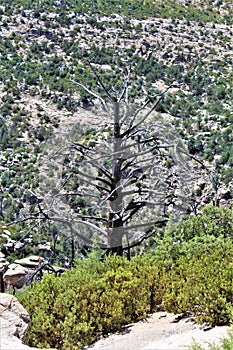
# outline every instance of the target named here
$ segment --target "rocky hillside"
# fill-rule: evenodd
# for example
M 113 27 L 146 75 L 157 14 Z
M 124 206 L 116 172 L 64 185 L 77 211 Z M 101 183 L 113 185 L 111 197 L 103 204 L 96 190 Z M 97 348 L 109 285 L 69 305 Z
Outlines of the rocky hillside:
M 172 83 L 176 83 L 177 88 L 170 89 L 158 106 L 157 113 L 170 121 L 187 144 L 190 153 L 204 162 L 212 174 L 213 191 L 218 196 L 217 200 L 227 205 L 233 198 L 233 112 L 232 108 L 233 92 L 233 75 L 232 71 L 233 53 L 233 6 L 231 1 L 151 1 L 121 1 L 113 0 L 107 2 L 86 0 L 81 2 L 72 0 L 60 1 L 43 0 L 39 2 L 32 2 L 24 0 L 10 2 L 3 0 L 0 6 L 0 53 L 1 57 L 0 70 L 0 168 L 1 172 L 0 185 L 0 217 L 5 223 L 23 217 L 25 203 L 33 204 L 33 192 L 39 185 L 39 170 L 43 161 L 43 155 L 48 146 L 48 140 L 56 133 L 66 133 L 74 125 L 93 125 L 98 123 L 100 117 L 95 114 L 95 101 L 89 94 L 78 88 L 74 82 L 79 82 L 93 89 L 98 90 L 96 79 L 86 62 L 91 62 L 96 71 L 100 74 L 107 88 L 117 92 L 124 84 L 126 71 L 130 69 L 130 103 L 137 103 L 145 98 L 163 90 Z M 40 241 L 47 240 L 43 235 Z

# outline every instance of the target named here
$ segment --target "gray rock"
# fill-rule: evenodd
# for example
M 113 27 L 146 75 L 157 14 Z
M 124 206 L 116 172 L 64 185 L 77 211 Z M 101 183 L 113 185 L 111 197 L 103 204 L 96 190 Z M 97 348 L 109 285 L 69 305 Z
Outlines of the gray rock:
M 31 349 L 35 350 L 38 348 L 33 348 L 26 345 L 28 341 L 29 337 L 30 325 L 30 317 L 26 310 L 22 306 L 15 297 L 9 294 L 0 293 L 0 332 L 1 336 L 0 341 L 0 348 L 6 350 L 18 350 Z
M 22 266 L 14 263 L 9 265 L 7 271 L 5 272 L 3 276 L 3 280 L 6 285 L 7 290 L 9 290 L 11 286 L 13 286 L 17 288 L 21 288 L 25 283 L 26 285 L 27 277 L 27 273 L 26 269 Z
M 12 265 L 4 261 L 5 265 L 1 265 L 1 258 L 0 261 L 0 271 L 1 283 L 5 283 L 3 287 L 1 287 L 1 291 L 9 291 L 11 287 L 19 289 L 25 285 L 29 285 L 33 281 L 40 280 L 45 273 L 56 273 L 57 275 L 62 273 L 66 270 L 64 268 L 53 266 L 47 263 L 47 261 L 43 258 L 39 256 L 30 256 L 25 258 L 16 260 Z
M 26 349 L 30 347 L 24 347 L 23 343 L 27 343 L 28 341 L 30 325 L 30 318 L 26 310 L 25 310 L 14 296 L 8 294 L 0 293 L 0 317 L 1 339 L 1 349 Z
M 15 263 L 18 264 L 22 265 L 24 267 L 31 268 L 35 268 L 39 266 L 43 261 L 44 259 L 42 257 L 38 256 L 31 256 L 21 259 L 15 260 Z

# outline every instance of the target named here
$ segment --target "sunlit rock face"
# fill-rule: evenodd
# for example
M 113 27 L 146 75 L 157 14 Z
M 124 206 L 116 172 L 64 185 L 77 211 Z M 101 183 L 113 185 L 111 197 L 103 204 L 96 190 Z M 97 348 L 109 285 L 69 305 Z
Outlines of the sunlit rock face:
M 29 339 L 30 323 L 30 316 L 17 299 L 17 298 L 9 294 L 0 293 L 0 335 L 1 333 L 0 342 L 0 348 L 6 350 L 18 350 L 31 349 L 35 350 L 38 348 L 30 347 L 27 344 Z

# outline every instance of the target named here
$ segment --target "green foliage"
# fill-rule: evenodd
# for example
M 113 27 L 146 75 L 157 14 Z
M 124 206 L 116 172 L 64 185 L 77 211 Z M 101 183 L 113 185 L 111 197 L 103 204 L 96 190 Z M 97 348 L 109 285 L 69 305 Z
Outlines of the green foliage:
M 232 309 L 233 287 L 233 261 L 232 257 L 233 253 L 233 245 L 231 240 L 217 239 L 211 247 L 207 247 L 207 251 L 197 250 L 193 251 L 192 257 L 185 256 L 178 258 L 168 273 L 168 283 L 163 300 L 163 304 L 167 310 L 176 313 L 186 313 L 194 315 L 197 322 L 202 323 L 208 323 L 212 325 L 219 325 L 228 324 L 231 317 Z
M 233 250 L 232 238 L 233 230 L 233 212 L 231 208 L 221 208 L 209 206 L 202 209 L 199 215 L 184 219 L 179 223 L 167 229 L 164 234 L 163 238 L 156 248 L 157 259 L 162 261 L 167 271 L 166 293 L 163 298 L 163 304 L 168 311 L 179 313 L 190 313 L 195 316 L 196 321 L 202 323 L 206 322 L 212 324 L 224 324 L 228 323 L 231 317 L 232 309 L 233 285 L 233 260 L 232 256 Z
M 197 251 L 201 249 L 204 252 L 211 248 L 215 244 L 215 240 L 219 238 L 228 238 L 232 239 L 233 235 L 233 208 L 217 207 L 210 205 L 202 208 L 198 215 L 188 216 L 178 223 L 167 227 L 160 240 L 156 239 L 158 246 L 157 251 L 158 249 L 159 254 L 164 252 L 168 259 L 172 261 L 181 255 L 192 255 L 193 251 Z
M 217 208 L 209 207 L 203 209 L 199 216 L 184 220 L 165 233 L 162 241 L 157 243 L 157 247 L 152 253 L 134 257 L 129 261 L 124 258 L 114 255 L 101 262 L 101 252 L 92 252 L 87 259 L 78 259 L 74 268 L 60 276 L 45 275 L 41 283 L 35 283 L 20 294 L 19 299 L 32 317 L 31 345 L 36 345 L 42 347 L 55 347 L 59 349 L 80 349 L 85 345 L 90 344 L 104 334 L 118 330 L 125 324 L 142 319 L 162 305 L 166 311 L 177 313 L 192 314 L 198 323 L 208 323 L 212 325 L 228 324 L 232 318 L 233 278 L 232 210 L 228 208 Z
M 67 15 L 67 9 L 83 15 L 88 13 L 90 15 L 97 15 L 103 13 L 107 15 L 117 14 L 121 15 L 130 16 L 140 19 L 156 16 L 157 17 L 185 18 L 190 21 L 193 20 L 220 22 L 226 21 L 228 24 L 232 23 L 230 8 L 228 7 L 227 15 L 222 15 L 219 10 L 220 5 L 228 6 L 220 3 L 215 6 L 208 2 L 205 5 L 205 10 L 200 11 L 200 8 L 188 2 L 188 5 L 183 5 L 172 0 L 158 1 L 147 0 L 147 1 L 136 0 L 133 2 L 130 0 L 124 0 L 124 2 L 120 2 L 119 0 L 112 0 L 107 3 L 103 1 L 99 1 L 87 0 L 80 2 L 73 0 L 66 1 L 66 3 L 55 7 L 53 2 L 48 0 L 44 0 L 39 3 L 30 3 L 26 0 L 17 1 L 13 0 L 10 3 L 5 0 L 1 0 L 4 7 L 3 13 L 9 16 L 13 14 L 14 7 L 17 10 L 22 7 L 28 10 L 34 11 L 34 16 L 37 18 L 43 17 L 44 11 L 53 12 L 53 11 L 59 13 L 58 20 L 59 24 L 63 26 L 70 24 L 70 19 Z M 98 22 L 93 19 L 90 23 L 94 26 L 96 26 Z
M 158 267 L 151 265 L 153 257 L 138 257 L 129 262 L 125 259 L 115 256 L 109 257 L 103 262 L 99 262 L 99 257 L 91 255 L 88 259 L 78 260 L 74 269 L 68 271 L 58 278 L 51 275 L 44 276 L 42 283 L 36 283 L 19 296 L 20 300 L 32 316 L 31 344 L 45 347 L 49 345 L 61 349 L 79 349 L 83 346 L 92 342 L 102 334 L 121 329 L 121 325 L 144 318 L 148 312 L 151 312 L 155 302 L 161 304 L 163 290 L 159 288 L 162 272 Z

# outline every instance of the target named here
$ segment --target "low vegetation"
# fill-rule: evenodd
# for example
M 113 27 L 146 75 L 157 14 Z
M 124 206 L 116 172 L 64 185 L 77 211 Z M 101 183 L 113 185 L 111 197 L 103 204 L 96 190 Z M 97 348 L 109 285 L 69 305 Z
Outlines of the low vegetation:
M 97 251 L 90 254 L 88 258 L 77 260 L 74 268 L 66 272 L 61 276 L 45 275 L 41 283 L 35 283 L 19 295 L 19 300 L 26 308 L 32 317 L 31 345 L 36 345 L 42 347 L 55 347 L 59 349 L 80 349 L 85 345 L 90 344 L 96 340 L 103 334 L 119 330 L 125 324 L 143 319 L 150 313 L 163 307 L 166 311 L 193 315 L 198 323 L 207 323 L 213 325 L 228 325 L 232 317 L 233 279 L 233 263 L 232 222 L 233 214 L 231 209 L 209 207 L 204 209 L 200 215 L 187 219 L 165 231 L 161 240 L 157 240 L 152 250 L 144 255 L 136 255 L 129 261 L 124 258 L 113 255 L 104 260 L 101 259 L 101 253 Z M 205 229 L 208 222 L 212 223 L 210 230 Z
M 190 350 L 229 350 L 233 349 L 233 333 L 231 330 L 229 333 L 229 337 L 221 339 L 220 344 L 221 345 L 215 345 L 211 343 L 207 344 L 207 347 L 203 348 L 203 347 L 197 344 L 194 344 L 191 348 L 190 346 Z
M 181 87 L 180 91 L 174 90 L 168 93 L 158 107 L 157 113 L 169 118 L 182 138 L 187 142 L 191 154 L 204 159 L 206 165 L 218 178 L 218 186 L 228 189 L 232 199 L 232 150 L 233 130 L 231 100 L 232 102 L 232 8 L 227 1 L 175 1 L 171 0 L 161 1 L 123 1 L 113 0 L 109 2 L 86 0 L 81 2 L 72 0 L 60 1 L 47 0 L 31 2 L 27 0 L 11 1 L 2 0 L 0 8 L 1 39 L 0 46 L 1 61 L 0 94 L 0 152 L 1 168 L 0 191 L 0 217 L 6 224 L 18 218 L 23 211 L 28 191 L 38 189 L 39 177 L 43 161 L 45 142 L 56 135 L 59 130 L 65 130 L 72 117 L 83 118 L 86 106 L 94 111 L 92 96 L 73 85 L 72 80 L 85 84 L 92 90 L 96 88 L 96 78 L 85 64 L 87 58 L 102 77 L 109 91 L 118 91 L 126 70 L 131 67 L 130 83 L 131 87 L 130 102 L 137 102 L 145 97 L 145 90 L 150 97 L 175 81 Z

